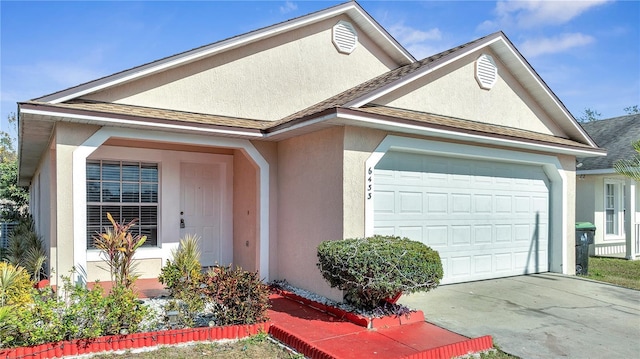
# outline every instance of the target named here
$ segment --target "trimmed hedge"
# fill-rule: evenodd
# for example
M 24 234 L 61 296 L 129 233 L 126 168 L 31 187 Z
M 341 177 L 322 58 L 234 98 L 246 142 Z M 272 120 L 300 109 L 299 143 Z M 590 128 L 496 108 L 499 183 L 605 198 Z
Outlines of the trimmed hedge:
M 323 276 L 331 286 L 345 291 L 344 300 L 359 309 L 370 310 L 376 308 L 387 298 L 391 298 L 400 292 L 406 293 L 425 292 L 437 287 L 443 275 L 443 269 L 438 252 L 419 242 L 400 237 L 376 235 L 368 238 L 359 238 L 322 242 L 318 247 L 317 255 L 319 260 L 317 265 Z

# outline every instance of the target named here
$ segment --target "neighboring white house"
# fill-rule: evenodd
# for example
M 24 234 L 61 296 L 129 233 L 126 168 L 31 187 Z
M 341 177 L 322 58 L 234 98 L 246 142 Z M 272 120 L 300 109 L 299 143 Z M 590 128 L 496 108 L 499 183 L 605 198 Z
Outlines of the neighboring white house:
M 296 286 L 337 299 L 342 293 L 330 289 L 316 267 L 316 248 L 321 241 L 390 233 L 422 241 L 440 252 L 444 267 L 444 284 L 546 271 L 575 274 L 575 158 L 605 155 L 505 35 L 500 31 L 418 61 L 356 3 L 349 2 L 140 66 L 19 104 L 19 183 L 30 186 L 32 211 L 39 232 L 47 243 L 56 280 L 75 266 L 80 281 L 109 278 L 100 267 L 99 252 L 92 248 L 91 234 L 106 224 L 106 211 L 120 218 L 140 218 L 139 232 L 149 236 L 148 244 L 135 255 L 143 278 L 155 277 L 182 235 L 194 232 L 202 237 L 203 264 L 236 264 L 259 273 L 265 280 L 284 279 Z
M 614 163 L 621 159 L 632 159 L 636 153 L 632 144 L 640 139 L 640 114 L 635 114 L 603 120 L 588 122 L 582 125 L 589 134 L 599 146 L 607 150 L 607 157 L 578 159 L 582 164 L 577 171 L 576 218 L 578 222 L 583 221 L 592 223 L 596 226 L 595 243 L 590 249 L 590 255 L 600 256 L 623 257 L 629 259 L 638 259 L 640 254 L 640 195 L 637 181 L 618 174 L 614 169 Z

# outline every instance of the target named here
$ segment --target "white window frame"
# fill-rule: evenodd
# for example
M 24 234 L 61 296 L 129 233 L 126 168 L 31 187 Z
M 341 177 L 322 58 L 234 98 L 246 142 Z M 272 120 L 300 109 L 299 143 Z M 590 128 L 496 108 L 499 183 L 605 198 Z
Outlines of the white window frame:
M 152 231 L 155 227 L 155 243 L 144 244 L 142 248 L 155 248 L 160 247 L 159 229 L 160 225 L 160 191 L 161 187 L 160 178 L 160 163 L 149 161 L 123 160 L 101 159 L 88 159 L 86 168 L 89 168 L 89 163 L 98 165 L 102 174 L 104 164 L 118 164 L 120 168 L 120 178 L 116 180 L 104 180 L 100 174 L 99 179 L 89 180 L 87 175 L 87 183 L 91 182 L 98 183 L 99 188 L 106 183 L 118 183 L 120 188 L 118 194 L 120 197 L 124 184 L 137 184 L 141 192 L 141 186 L 150 185 L 155 185 L 156 189 L 156 194 L 155 201 L 144 201 L 140 198 L 136 201 L 123 201 L 123 197 L 118 201 L 89 200 L 89 192 L 87 189 L 87 227 L 94 230 L 88 230 L 87 237 L 87 250 L 95 250 L 96 248 L 89 245 L 90 237 L 98 233 L 102 233 L 106 227 L 110 227 L 106 217 L 101 218 L 102 225 L 98 228 L 89 227 L 89 207 L 116 207 L 121 209 L 124 207 L 151 207 L 156 209 L 156 219 L 150 228 L 144 228 Z M 150 165 L 155 167 L 156 173 L 155 181 L 145 181 L 142 177 L 141 173 L 136 181 L 128 180 L 123 177 L 123 167 L 128 165 L 137 165 L 139 168 Z M 148 227 L 149 224 L 145 223 L 140 216 L 135 216 L 131 218 L 120 218 L 119 214 L 112 213 L 116 222 L 122 222 L 122 220 L 128 222 L 134 219 L 139 219 L 132 229 L 132 232 L 135 236 L 142 227 Z
M 605 240 L 618 240 L 625 237 L 624 220 L 624 181 L 613 179 L 605 179 L 603 187 L 603 204 L 602 208 L 603 212 L 603 231 Z M 612 189 L 612 193 L 609 193 L 609 189 Z

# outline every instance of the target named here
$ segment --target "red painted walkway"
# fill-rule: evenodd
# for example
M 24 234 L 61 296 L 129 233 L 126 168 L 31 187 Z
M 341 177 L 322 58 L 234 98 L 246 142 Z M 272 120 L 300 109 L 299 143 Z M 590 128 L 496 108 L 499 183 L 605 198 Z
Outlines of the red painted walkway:
M 304 304 L 273 293 L 270 297 L 272 306 L 269 310 L 271 325 L 269 332 L 270 335 L 308 357 L 314 359 L 338 359 L 363 358 L 398 359 L 402 358 L 413 359 L 445 359 L 491 349 L 493 345 L 490 336 L 471 339 L 457 334 L 423 321 L 415 323 L 385 327 L 370 330 Z M 138 279 L 135 284 L 139 297 L 148 298 L 168 293 L 156 279 Z M 111 286 L 111 282 L 100 282 L 107 292 Z
M 448 359 L 453 357 L 490 349 L 492 348 L 492 340 L 489 336 L 473 339 L 462 336 L 426 322 L 421 322 L 370 330 L 364 327 L 342 320 L 298 302 L 273 294 L 271 298 L 272 307 L 269 313 L 272 325 L 270 331 L 272 336 L 309 357 L 315 359 L 334 358 L 338 359 L 363 358 L 416 358 L 427 359 L 444 358 Z

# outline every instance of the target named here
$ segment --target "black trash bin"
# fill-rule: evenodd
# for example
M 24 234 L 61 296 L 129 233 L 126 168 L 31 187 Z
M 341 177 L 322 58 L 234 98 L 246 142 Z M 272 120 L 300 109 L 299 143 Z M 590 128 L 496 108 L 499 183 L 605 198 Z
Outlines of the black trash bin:
M 576 260 L 576 275 L 588 275 L 589 245 L 594 243 L 594 237 L 596 228 L 591 222 L 578 222 L 576 225 L 576 242 L 575 244 L 576 252 L 575 256 Z

